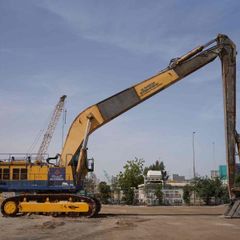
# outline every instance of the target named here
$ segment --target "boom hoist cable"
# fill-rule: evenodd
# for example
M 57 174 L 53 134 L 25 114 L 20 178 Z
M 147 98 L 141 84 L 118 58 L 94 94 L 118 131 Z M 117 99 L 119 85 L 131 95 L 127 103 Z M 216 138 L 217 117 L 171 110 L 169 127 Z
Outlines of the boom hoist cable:
M 64 96 L 61 96 L 59 101 L 55 107 L 46 131 L 43 138 L 42 142 L 38 151 L 36 159 L 41 162 L 44 160 L 44 153 L 45 155 L 47 151 L 57 124 L 60 118 L 61 114 L 64 109 L 64 103 L 67 96 L 66 95 L 62 95 Z

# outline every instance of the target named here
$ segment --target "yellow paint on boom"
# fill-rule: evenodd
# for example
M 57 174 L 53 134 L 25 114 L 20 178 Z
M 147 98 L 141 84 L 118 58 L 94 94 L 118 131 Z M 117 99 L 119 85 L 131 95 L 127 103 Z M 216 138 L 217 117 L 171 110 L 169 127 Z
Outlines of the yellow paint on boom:
M 135 89 L 137 93 L 141 100 L 150 96 L 154 94 L 160 90 L 178 79 L 179 77 L 174 70 L 169 70 L 165 72 L 148 79 L 141 83 L 135 86 Z
M 74 156 L 73 155 L 81 144 L 84 138 L 85 131 L 88 117 L 90 115 L 92 115 L 94 120 L 93 121 L 90 132 L 92 131 L 104 122 L 104 120 L 101 115 L 97 106 L 93 105 L 82 112 L 78 115 L 72 124 L 68 133 L 67 139 L 64 146 L 61 156 L 61 165 L 63 166 L 67 166 L 72 158 Z

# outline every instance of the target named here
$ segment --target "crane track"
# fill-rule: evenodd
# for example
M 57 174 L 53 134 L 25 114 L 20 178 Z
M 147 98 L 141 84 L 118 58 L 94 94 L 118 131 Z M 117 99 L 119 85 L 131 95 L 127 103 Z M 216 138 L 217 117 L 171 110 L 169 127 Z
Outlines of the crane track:
M 89 218 L 97 216 L 101 209 L 101 204 L 99 200 L 95 198 L 81 195 L 71 194 L 24 194 L 17 196 L 8 198 L 3 201 L 1 205 L 1 212 L 3 216 L 10 217 L 14 217 L 24 215 L 29 213 L 27 212 L 21 212 L 20 208 L 19 207 L 22 202 L 27 202 L 44 203 L 48 202 L 49 203 L 54 203 L 62 201 L 65 201 L 71 203 L 75 203 L 79 202 L 88 204 L 89 208 L 88 212 L 63 212 L 65 211 L 57 212 L 30 212 L 33 213 L 51 215 L 55 217 L 58 216 L 64 216 L 62 215 L 71 216 L 84 216 Z

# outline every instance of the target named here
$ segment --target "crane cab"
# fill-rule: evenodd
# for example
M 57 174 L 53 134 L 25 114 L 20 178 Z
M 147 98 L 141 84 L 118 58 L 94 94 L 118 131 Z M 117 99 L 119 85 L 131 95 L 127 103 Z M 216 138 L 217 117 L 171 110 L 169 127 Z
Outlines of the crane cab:
M 63 167 L 56 166 L 47 164 L 46 162 L 41 162 L 37 160 L 32 156 L 15 155 L 9 154 L 8 157 L 0 158 L 0 192 L 46 192 L 50 191 L 57 192 L 59 191 L 64 192 L 70 192 L 76 189 L 73 180 L 72 168 L 71 166 Z

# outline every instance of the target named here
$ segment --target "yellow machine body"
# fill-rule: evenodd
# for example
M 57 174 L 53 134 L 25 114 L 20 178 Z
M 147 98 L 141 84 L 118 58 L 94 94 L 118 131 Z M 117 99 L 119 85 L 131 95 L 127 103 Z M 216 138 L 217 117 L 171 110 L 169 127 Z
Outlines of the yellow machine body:
M 14 191 L 18 192 L 22 190 L 24 192 L 34 190 L 35 192 L 42 191 L 53 190 L 57 190 L 60 185 L 65 185 L 67 191 L 70 187 L 74 188 L 73 175 L 72 168 L 70 165 L 63 168 L 63 167 L 48 165 L 45 163 L 39 164 L 31 163 L 26 160 L 15 160 L 9 161 L 0 162 L 0 182 L 3 181 L 8 191 Z
M 32 201 L 34 202 L 21 202 L 19 205 L 19 212 L 24 213 L 44 212 L 60 212 L 64 213 L 73 212 L 84 213 L 89 211 L 89 206 L 87 203 L 81 202 L 72 203 L 68 201 L 60 201 L 55 203 L 49 202 L 40 203 L 36 202 Z

